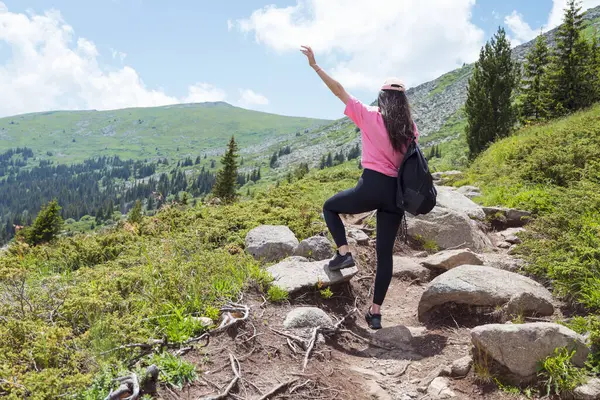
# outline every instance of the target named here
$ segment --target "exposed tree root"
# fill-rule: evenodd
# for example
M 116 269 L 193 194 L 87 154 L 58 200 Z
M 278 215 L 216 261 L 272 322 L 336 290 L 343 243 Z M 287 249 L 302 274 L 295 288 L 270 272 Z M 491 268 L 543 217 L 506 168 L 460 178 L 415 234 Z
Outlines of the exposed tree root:
M 234 374 L 233 378 L 225 390 L 221 393 L 216 396 L 203 397 L 199 400 L 218 400 L 225 399 L 229 396 L 230 392 L 237 384 L 241 377 L 239 361 L 231 353 L 229 354 L 230 358 L 231 368 Z

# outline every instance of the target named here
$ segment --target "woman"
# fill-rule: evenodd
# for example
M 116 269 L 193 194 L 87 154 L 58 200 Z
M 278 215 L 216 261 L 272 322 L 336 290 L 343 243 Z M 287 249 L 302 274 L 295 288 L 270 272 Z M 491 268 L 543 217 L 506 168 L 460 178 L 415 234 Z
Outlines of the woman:
M 330 270 L 338 270 L 351 267 L 355 265 L 352 255 L 349 251 L 345 229 L 339 214 L 354 214 L 377 210 L 377 241 L 376 245 L 377 265 L 373 303 L 366 313 L 365 318 L 371 329 L 381 329 L 381 307 L 392 278 L 393 268 L 393 247 L 404 213 L 395 203 L 398 169 L 410 141 L 418 137 L 418 132 L 411 115 L 404 85 L 397 79 L 389 79 L 383 84 L 378 97 L 378 107 L 368 107 L 347 93 L 340 83 L 330 77 L 316 63 L 313 51 L 310 47 L 302 46 L 302 52 L 308 59 L 309 64 L 333 93 L 346 105 L 345 114 L 361 129 L 363 173 L 356 187 L 339 193 L 327 200 L 324 206 L 324 218 L 338 248 L 335 256 L 329 263 Z

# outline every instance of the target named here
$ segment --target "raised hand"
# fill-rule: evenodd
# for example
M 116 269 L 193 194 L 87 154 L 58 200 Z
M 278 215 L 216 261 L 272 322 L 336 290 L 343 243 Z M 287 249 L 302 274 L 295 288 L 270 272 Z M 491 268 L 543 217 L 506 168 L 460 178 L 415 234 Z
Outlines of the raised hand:
M 307 58 L 310 66 L 312 67 L 316 66 L 316 63 L 314 53 L 311 47 L 309 46 L 300 46 L 302 47 L 301 51 Z

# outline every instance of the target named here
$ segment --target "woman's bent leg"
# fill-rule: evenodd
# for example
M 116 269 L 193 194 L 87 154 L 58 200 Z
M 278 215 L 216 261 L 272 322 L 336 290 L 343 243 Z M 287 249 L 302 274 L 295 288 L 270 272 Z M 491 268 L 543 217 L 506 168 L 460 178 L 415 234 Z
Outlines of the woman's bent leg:
M 335 195 L 326 201 L 323 208 L 323 212 L 326 223 L 338 248 L 347 245 L 347 241 L 345 228 L 339 214 L 356 214 L 376 209 L 375 203 L 376 199 L 369 199 L 362 187 L 362 177 L 357 186 L 354 188 L 343 191 Z

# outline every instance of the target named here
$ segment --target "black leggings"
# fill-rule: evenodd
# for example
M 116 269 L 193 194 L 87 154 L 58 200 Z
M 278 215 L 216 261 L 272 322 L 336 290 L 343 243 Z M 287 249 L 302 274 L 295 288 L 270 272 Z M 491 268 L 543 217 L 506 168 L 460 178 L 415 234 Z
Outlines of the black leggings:
M 377 210 L 377 226 L 376 230 L 377 238 L 376 248 L 377 258 L 377 268 L 373 303 L 379 305 L 383 304 L 393 273 L 393 249 L 398 230 L 403 216 L 403 211 L 395 205 L 397 179 L 369 169 L 365 169 L 356 187 L 340 192 L 325 202 L 324 207 L 324 218 L 338 248 L 347 244 L 345 228 L 339 214 L 355 214 Z

